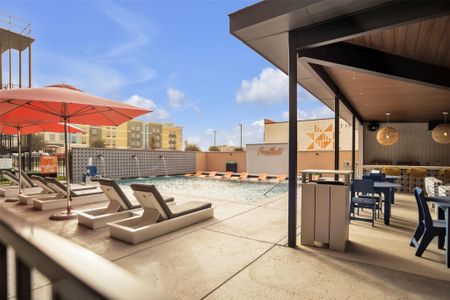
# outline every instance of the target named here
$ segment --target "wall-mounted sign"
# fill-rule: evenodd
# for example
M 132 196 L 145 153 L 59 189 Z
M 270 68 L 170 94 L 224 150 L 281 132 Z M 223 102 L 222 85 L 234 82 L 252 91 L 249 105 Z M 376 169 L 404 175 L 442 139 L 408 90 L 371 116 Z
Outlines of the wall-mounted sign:
M 283 147 L 260 147 L 257 154 L 259 156 L 281 156 L 283 153 Z
M 0 158 L 0 169 L 12 169 L 12 158 Z
M 257 174 L 265 172 L 271 174 L 286 174 L 288 170 L 288 144 L 282 143 L 274 143 L 270 144 L 246 144 L 246 167 L 248 172 Z
M 58 164 L 56 156 L 40 156 L 40 170 L 41 174 L 53 174 L 57 173 Z

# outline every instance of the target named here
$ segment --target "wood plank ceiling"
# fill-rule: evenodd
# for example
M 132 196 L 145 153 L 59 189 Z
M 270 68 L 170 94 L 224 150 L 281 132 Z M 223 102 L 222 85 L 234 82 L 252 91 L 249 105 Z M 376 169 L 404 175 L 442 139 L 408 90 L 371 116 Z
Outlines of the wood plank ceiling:
M 354 71 L 338 68 L 325 67 L 326 71 L 330 74 L 343 93 L 348 98 L 365 121 L 386 121 L 385 112 L 391 112 L 391 121 L 443 121 L 442 110 L 450 111 L 450 91 L 412 83 Z
M 347 42 L 364 46 L 426 62 L 450 68 L 450 15 L 437 18 L 431 19 L 392 28 L 381 32 L 377 32 L 361 37 L 349 40 Z
M 403 81 L 342 68 L 326 67 L 326 71 L 330 74 L 340 88 L 363 118 L 367 121 L 385 121 L 385 112 L 391 112 L 391 121 L 439 121 L 443 119 L 442 111 L 450 111 L 450 90 L 442 89 Z M 449 68 L 450 73 L 450 16 L 444 16 L 393 28 L 346 41 L 355 44 L 399 55 Z

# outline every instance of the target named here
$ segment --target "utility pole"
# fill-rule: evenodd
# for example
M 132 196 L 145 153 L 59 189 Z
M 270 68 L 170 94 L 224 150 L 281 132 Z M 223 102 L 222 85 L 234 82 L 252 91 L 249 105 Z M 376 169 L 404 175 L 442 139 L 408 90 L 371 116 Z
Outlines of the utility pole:
M 239 124 L 240 128 L 240 147 L 242 151 L 243 148 L 243 124 L 241 123 Z
M 216 147 L 216 136 L 217 130 L 215 130 L 213 131 L 214 137 L 214 147 Z

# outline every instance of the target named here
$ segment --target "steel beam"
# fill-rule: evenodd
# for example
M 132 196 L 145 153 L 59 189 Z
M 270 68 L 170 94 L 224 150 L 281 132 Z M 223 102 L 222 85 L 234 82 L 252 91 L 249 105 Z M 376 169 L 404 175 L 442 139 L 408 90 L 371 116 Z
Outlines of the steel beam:
M 288 206 L 288 246 L 293 248 L 296 247 L 297 219 L 297 59 L 297 53 L 295 45 L 295 38 L 289 33 L 289 55 L 288 59 L 289 69 L 288 71 L 289 75 L 289 168 L 288 173 L 289 177 Z
M 334 146 L 334 168 L 335 170 L 339 170 L 340 166 L 339 156 L 340 152 L 340 133 L 339 135 L 340 127 L 340 109 L 339 90 L 335 95 L 335 108 L 334 113 L 335 111 L 334 126 L 335 127 L 334 134 L 334 141 L 335 139 Z M 339 176 L 337 173 L 335 176 L 335 180 L 339 180 Z
M 423 84 L 430 86 L 450 90 L 450 68 L 439 66 L 393 54 L 366 47 L 340 42 L 341 43 L 332 44 L 311 49 L 299 51 L 299 57 L 304 61 L 314 64 L 331 67 L 339 67 L 351 70 L 404 81 Z
M 356 132 L 356 119 L 354 115 L 352 117 L 352 154 L 352 171 L 353 171 L 352 175 L 352 179 L 356 178 L 355 177 L 355 146 L 356 136 L 355 138 Z
M 297 29 L 293 33 L 295 36 L 297 49 L 307 49 L 334 43 L 366 35 L 375 32 L 382 31 L 394 27 L 448 14 L 450 13 L 450 1 L 412 1 L 404 0 L 386 3 L 323 23 L 312 25 Z

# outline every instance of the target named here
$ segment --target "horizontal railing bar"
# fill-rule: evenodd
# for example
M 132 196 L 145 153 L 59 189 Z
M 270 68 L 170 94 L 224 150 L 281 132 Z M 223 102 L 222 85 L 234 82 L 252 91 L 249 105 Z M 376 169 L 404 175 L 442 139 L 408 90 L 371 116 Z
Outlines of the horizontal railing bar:
M 21 219 L 4 208 L 0 208 L 0 242 L 12 248 L 20 259 L 29 266 L 38 270 L 52 282 L 67 280 L 71 281 L 95 292 L 105 298 L 112 299 L 158 299 L 163 297 L 153 290 L 148 289 L 140 279 L 118 266 L 88 250 L 27 221 Z

